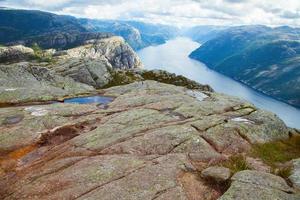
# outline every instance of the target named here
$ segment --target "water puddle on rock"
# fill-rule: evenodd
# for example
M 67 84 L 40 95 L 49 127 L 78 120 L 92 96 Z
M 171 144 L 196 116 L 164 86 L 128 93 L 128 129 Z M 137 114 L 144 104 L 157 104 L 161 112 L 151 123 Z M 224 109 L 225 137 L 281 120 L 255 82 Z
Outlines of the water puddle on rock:
M 98 103 L 104 105 L 106 105 L 114 100 L 113 99 L 112 97 L 100 96 L 89 96 L 87 97 L 79 97 L 67 99 L 64 100 L 64 103 L 70 103 L 83 104 Z

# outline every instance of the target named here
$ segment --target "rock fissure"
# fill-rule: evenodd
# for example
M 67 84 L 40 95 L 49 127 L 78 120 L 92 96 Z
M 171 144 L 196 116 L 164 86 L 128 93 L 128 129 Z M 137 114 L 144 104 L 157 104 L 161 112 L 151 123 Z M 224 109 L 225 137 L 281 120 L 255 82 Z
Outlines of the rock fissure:
M 129 175 L 134 173 L 148 166 L 145 163 L 144 165 L 127 173 L 118 177 L 115 178 L 103 184 L 96 186 L 89 190 L 81 194 L 74 198 L 74 200 L 77 199 L 79 199 L 85 195 L 94 191 L 109 184 L 122 179 Z M 155 165 L 158 163 L 153 164 Z

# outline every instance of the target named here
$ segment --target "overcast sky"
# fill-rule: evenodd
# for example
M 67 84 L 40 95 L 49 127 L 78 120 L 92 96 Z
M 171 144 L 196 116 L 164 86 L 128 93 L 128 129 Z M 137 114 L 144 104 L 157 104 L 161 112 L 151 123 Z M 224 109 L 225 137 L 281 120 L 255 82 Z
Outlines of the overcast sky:
M 181 26 L 202 24 L 223 25 L 262 24 L 274 26 L 281 25 L 300 26 L 300 0 L 89 0 L 0 0 L 0 5 L 7 7 L 44 10 L 62 14 L 68 14 L 79 17 L 103 19 L 139 20 L 149 22 L 177 25 Z

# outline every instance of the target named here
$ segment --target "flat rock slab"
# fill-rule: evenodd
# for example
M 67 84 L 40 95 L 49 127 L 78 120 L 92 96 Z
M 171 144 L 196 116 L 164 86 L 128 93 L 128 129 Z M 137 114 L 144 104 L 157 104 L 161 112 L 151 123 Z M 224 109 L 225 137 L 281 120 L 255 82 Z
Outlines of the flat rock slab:
M 111 88 L 104 90 L 102 95 L 115 97 L 113 101 L 104 108 L 93 104 L 85 105 L 63 104 L 59 103 L 55 104 L 4 108 L 0 108 L 0 194 L 3 199 L 159 199 L 216 199 L 223 194 L 212 185 L 207 185 L 198 172 L 201 166 L 206 166 L 220 161 L 233 154 L 244 151 L 249 148 L 254 141 L 266 141 L 288 137 L 288 130 L 282 121 L 272 114 L 260 110 L 248 103 L 233 97 L 205 91 L 191 91 L 185 88 L 151 81 L 145 81 Z M 271 178 L 264 174 L 249 174 L 235 175 L 232 187 L 241 182 L 247 185 L 257 182 L 277 192 L 279 196 L 286 193 L 291 188 L 275 177 L 271 177 L 272 185 L 264 184 L 263 180 L 256 178 L 247 179 L 248 175 Z M 248 119 L 254 123 L 246 123 L 242 120 L 231 120 L 238 117 Z

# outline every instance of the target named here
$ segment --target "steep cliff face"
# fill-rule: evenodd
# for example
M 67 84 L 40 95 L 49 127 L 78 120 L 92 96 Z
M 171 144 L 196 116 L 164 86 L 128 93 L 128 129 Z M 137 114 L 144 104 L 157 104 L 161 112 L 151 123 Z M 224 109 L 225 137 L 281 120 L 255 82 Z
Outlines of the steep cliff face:
M 77 46 L 84 45 L 87 40 L 97 40 L 111 37 L 113 35 L 109 33 L 89 33 L 91 32 L 83 33 L 74 33 L 62 32 L 59 32 L 55 33 L 45 34 L 33 37 L 29 37 L 23 40 L 20 40 L 12 42 L 6 43 L 8 45 L 19 45 L 32 46 L 32 44 L 38 44 L 41 48 L 46 49 L 54 48 L 60 50 L 72 48 Z
M 116 37 L 111 37 L 106 39 L 91 41 L 89 42 L 90 44 L 67 50 L 67 54 L 66 57 L 83 58 L 98 58 L 105 59 L 111 64 L 112 68 L 128 69 L 140 67 L 142 65 L 140 60 L 131 47 L 126 44 L 123 38 L 115 36 Z

